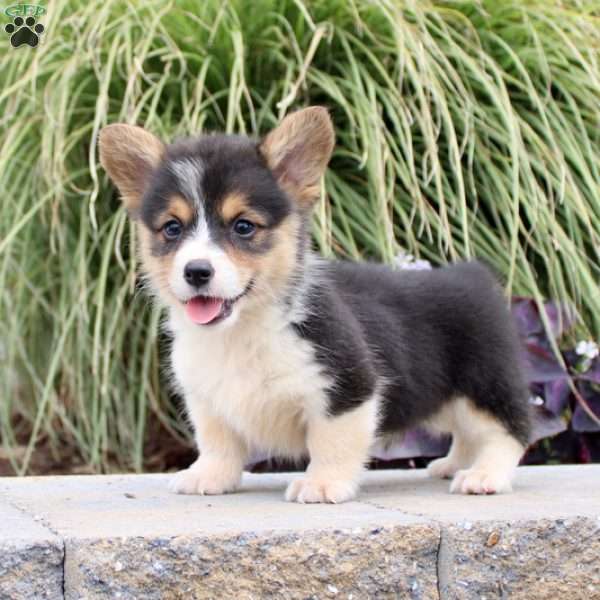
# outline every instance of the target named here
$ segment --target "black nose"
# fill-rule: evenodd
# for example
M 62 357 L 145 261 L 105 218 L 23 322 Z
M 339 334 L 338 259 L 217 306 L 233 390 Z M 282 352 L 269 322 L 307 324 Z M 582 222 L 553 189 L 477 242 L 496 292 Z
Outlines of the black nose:
M 200 287 L 207 284 L 214 274 L 214 269 L 208 260 L 191 260 L 184 268 L 184 278 L 188 284 L 196 287 Z

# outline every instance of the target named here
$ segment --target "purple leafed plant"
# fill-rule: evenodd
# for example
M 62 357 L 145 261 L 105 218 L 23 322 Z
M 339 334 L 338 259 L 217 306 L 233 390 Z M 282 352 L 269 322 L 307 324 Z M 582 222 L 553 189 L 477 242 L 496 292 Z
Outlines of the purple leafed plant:
M 570 419 L 570 424 L 565 419 L 563 430 L 567 428 L 568 423 L 575 432 L 600 432 L 600 369 L 600 361 L 598 347 L 594 342 L 580 342 L 575 349 L 562 352 L 560 360 L 553 351 L 550 340 L 545 331 L 542 318 L 534 301 L 527 298 L 514 298 L 513 303 L 513 312 L 523 343 L 523 359 L 535 402 L 548 416 Z M 544 307 L 550 329 L 556 341 L 574 324 L 574 312 L 560 307 L 555 303 L 548 302 Z

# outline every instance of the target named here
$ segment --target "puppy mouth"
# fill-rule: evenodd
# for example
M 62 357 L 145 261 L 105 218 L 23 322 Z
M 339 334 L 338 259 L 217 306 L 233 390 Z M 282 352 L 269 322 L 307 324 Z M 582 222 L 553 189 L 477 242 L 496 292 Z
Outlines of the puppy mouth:
M 253 280 L 251 280 L 242 293 L 235 297 L 231 298 L 226 298 L 203 295 L 198 295 L 193 297 L 184 303 L 186 313 L 189 319 L 196 324 L 201 325 L 212 325 L 223 321 L 231 315 L 235 303 L 237 302 L 249 292 L 253 284 Z

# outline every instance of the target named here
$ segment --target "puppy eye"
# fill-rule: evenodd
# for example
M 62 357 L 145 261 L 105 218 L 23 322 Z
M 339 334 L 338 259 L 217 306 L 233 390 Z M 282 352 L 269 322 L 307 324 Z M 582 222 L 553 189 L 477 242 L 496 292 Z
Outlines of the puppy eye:
M 236 234 L 242 237 L 249 237 L 253 235 L 256 229 L 255 225 L 249 221 L 245 219 L 239 219 L 233 224 L 233 229 Z
M 179 238 L 182 232 L 182 225 L 175 219 L 168 221 L 162 226 L 162 231 L 166 239 L 171 241 Z

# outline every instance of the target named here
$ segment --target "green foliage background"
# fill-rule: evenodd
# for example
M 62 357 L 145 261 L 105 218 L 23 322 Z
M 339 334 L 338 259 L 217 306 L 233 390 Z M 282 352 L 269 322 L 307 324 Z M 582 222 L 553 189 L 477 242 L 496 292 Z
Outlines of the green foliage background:
M 104 124 L 121 121 L 143 125 L 166 139 L 212 129 L 261 135 L 290 110 L 313 103 L 330 107 L 339 142 L 325 182 L 326 193 L 315 217 L 315 239 L 323 254 L 390 261 L 402 249 L 438 264 L 473 255 L 487 259 L 504 278 L 508 293 L 565 300 L 578 308 L 580 333 L 600 338 L 600 11 L 597 2 L 540 0 L 422 1 L 380 0 L 291 0 L 136 2 L 90 0 L 49 2 L 42 43 L 37 49 L 3 47 L 0 72 L 0 438 L 17 472 L 26 472 L 37 443 L 53 449 L 66 442 L 94 469 L 143 469 L 149 415 L 176 439 L 186 434 L 159 378 L 158 314 L 136 290 L 136 258 L 131 248 L 135 234 L 97 161 L 96 135 Z

